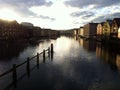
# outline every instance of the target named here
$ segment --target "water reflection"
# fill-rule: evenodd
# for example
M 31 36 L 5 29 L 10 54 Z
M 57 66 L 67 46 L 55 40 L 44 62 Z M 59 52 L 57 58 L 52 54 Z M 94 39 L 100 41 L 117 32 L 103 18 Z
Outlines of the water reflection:
M 55 41 L 53 42 L 54 46 L 54 55 L 52 63 L 47 63 L 40 65 L 40 71 L 37 71 L 36 75 L 30 81 L 31 83 L 37 81 L 38 85 L 36 85 L 32 84 L 32 88 L 35 87 L 37 87 L 41 89 L 42 90 L 46 89 L 47 90 L 49 89 L 54 90 L 58 89 L 67 90 L 93 90 L 93 89 L 97 90 L 99 89 L 104 90 L 108 90 L 109 87 L 112 90 L 120 89 L 120 77 L 118 73 L 115 73 L 119 65 L 120 64 L 115 63 L 120 61 L 116 61 L 117 58 L 119 58 L 119 56 L 116 57 L 117 53 L 111 51 L 110 47 L 102 45 L 101 43 L 96 44 L 96 42 L 95 41 L 87 40 L 82 40 L 80 39 L 82 38 L 77 38 L 77 40 L 73 37 L 60 37 Z M 24 86 L 21 90 L 26 87 L 28 86 Z M 20 84 L 23 85 L 24 81 Z M 81 40 L 82 41 L 83 44 L 81 44 Z M 39 78 L 40 80 L 38 81 L 37 79 Z M 47 82 L 47 86 L 46 84 Z
M 81 46 L 88 51 L 95 51 L 96 49 L 96 44 L 94 43 L 97 43 L 93 40 L 86 40 L 79 37 L 76 37 L 73 39 L 77 40 L 78 40 L 80 46 Z M 77 38 L 78 39 L 76 39 L 76 38 Z
M 60 59 L 58 60 L 60 61 L 54 61 L 58 63 L 59 63 L 67 56 L 71 57 L 72 56 L 76 57 L 81 55 L 81 58 L 85 51 L 90 52 L 96 52 L 96 56 L 106 63 L 110 65 L 111 67 L 111 68 L 120 70 L 119 62 L 120 56 L 119 56 L 120 54 L 116 47 L 112 47 L 109 45 L 102 45 L 101 43 L 97 43 L 93 40 L 84 40 L 78 37 L 69 37 L 63 36 L 61 37 L 60 37 L 55 40 L 51 39 L 41 40 L 38 44 L 30 45 L 24 43 L 10 44 L 0 44 L 0 59 L 1 65 L 0 63 L 1 71 L 3 71 L 2 69 L 10 66 L 11 64 L 16 63 L 16 59 L 18 64 L 20 62 L 21 62 L 29 56 L 31 57 L 37 54 L 37 52 L 41 52 L 44 50 L 42 49 L 47 49 L 51 42 L 52 43 L 54 44 L 54 49 L 55 53 L 54 54 L 58 55 Z M 50 55 L 52 61 L 54 59 L 53 56 L 54 55 Z M 79 48 L 80 46 L 82 50 L 81 51 L 83 52 L 79 52 Z M 7 60 L 10 62 L 5 62 L 5 60 Z M 82 48 L 83 46 L 84 50 Z M 72 49 L 73 48 L 75 49 Z
M 117 54 L 116 61 L 116 65 L 120 73 L 120 54 Z
M 96 52 L 96 56 L 105 63 L 109 65 L 111 69 L 115 70 L 119 70 L 120 72 L 120 53 L 118 47 L 113 46 L 115 45 L 110 45 L 108 44 L 104 45 L 100 42 L 97 42 L 93 40 L 86 40 L 79 38 L 78 37 L 78 41 L 81 47 L 82 45 L 84 49 L 91 52 Z
M 84 48 L 89 51 L 95 51 L 96 48 L 95 41 L 91 40 L 84 40 L 83 45 Z
M 117 70 L 117 62 L 116 64 L 117 58 L 117 53 L 112 51 L 111 52 L 111 47 L 107 45 L 108 46 L 102 46 L 100 43 L 96 45 L 96 55 L 101 58 L 104 62 L 109 64 L 111 68 L 112 69 Z
M 78 55 L 77 50 L 79 46 L 79 44 L 76 40 L 75 41 L 73 37 L 68 37 L 66 38 L 65 36 L 61 36 L 63 37 L 58 38 L 54 44 L 54 48 L 56 55 L 60 56 L 59 57 L 59 60 L 61 60 L 56 62 L 58 63 L 62 62 L 63 59 L 64 61 L 65 56 Z M 71 49 L 74 48 L 76 49 Z
M 84 40 L 79 38 L 78 40 L 80 45 L 80 46 L 84 46 L 83 45 Z
M 101 48 L 101 43 L 97 43 L 96 46 L 96 55 L 97 57 L 101 57 L 101 51 L 102 53 Z
M 33 46 L 28 46 L 23 52 L 19 54 L 18 60 L 23 61 L 19 58 L 28 56 L 32 56 L 38 52 L 44 51 L 42 50 L 48 47 L 52 42 L 54 46 L 54 53 L 55 54 L 51 55 L 48 54 L 48 58 L 44 60 L 40 64 L 39 70 L 35 70 L 31 75 L 30 79 L 27 78 L 19 83 L 18 86 L 19 89 L 16 90 L 24 90 L 28 89 L 31 90 L 36 87 L 40 90 L 50 90 L 48 89 L 54 90 L 58 89 L 67 90 L 89 90 L 102 88 L 102 90 L 107 90 L 110 86 L 110 89 L 116 90 L 116 88 L 120 89 L 120 76 L 116 70 L 120 70 L 120 55 L 118 52 L 114 52 L 111 48 L 109 45 L 109 47 L 96 42 L 92 40 L 84 40 L 80 38 L 72 37 L 66 37 L 64 36 L 60 37 L 55 40 L 45 40 L 37 45 Z
M 23 44 L 19 43 L 14 44 L 10 43 L 1 43 L 0 46 L 0 60 L 11 60 L 13 58 L 17 58 L 20 54 L 20 53 L 24 51 L 24 50 L 27 46 L 27 44 L 21 43 Z

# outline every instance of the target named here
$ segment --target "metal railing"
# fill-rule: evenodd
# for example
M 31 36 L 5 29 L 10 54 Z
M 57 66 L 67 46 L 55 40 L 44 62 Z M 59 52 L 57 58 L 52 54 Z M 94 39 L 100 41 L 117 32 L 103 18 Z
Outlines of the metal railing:
M 52 43 L 50 47 L 48 47 L 48 49 L 45 50 L 45 49 L 43 49 L 43 52 L 40 53 L 37 53 L 38 54 L 30 58 L 28 57 L 27 60 L 17 65 L 16 64 L 13 64 L 12 68 L 1 74 L 0 74 L 0 78 L 2 77 L 9 74 L 9 73 L 12 73 L 12 79 L 13 81 L 12 82 L 13 82 L 13 84 L 15 85 L 16 88 L 16 85 L 17 85 L 17 70 L 16 70 L 18 67 L 23 66 L 24 64 L 26 64 L 26 72 L 28 76 L 30 76 L 30 61 L 33 60 L 34 58 L 38 58 L 36 59 L 37 68 L 39 68 L 39 57 L 40 55 L 43 54 L 43 62 L 45 62 L 45 53 L 47 52 L 49 56 L 51 54 L 51 56 L 53 55 L 53 44 Z M 48 52 L 47 51 L 48 51 Z

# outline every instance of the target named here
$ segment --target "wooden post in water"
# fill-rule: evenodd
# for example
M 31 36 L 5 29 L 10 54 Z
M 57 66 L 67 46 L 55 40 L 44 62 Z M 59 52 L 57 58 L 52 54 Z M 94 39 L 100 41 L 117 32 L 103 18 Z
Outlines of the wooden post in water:
M 13 64 L 13 83 L 16 88 L 17 85 L 17 75 L 16 68 L 16 64 Z
M 45 50 L 43 50 L 43 62 L 45 62 Z
M 37 67 L 39 70 L 39 53 L 37 53 Z
M 28 56 L 27 61 L 27 66 L 26 66 L 28 78 L 30 75 L 30 63 L 29 62 L 30 60 Z
M 51 54 L 53 54 L 53 42 L 51 45 Z
M 50 57 L 50 47 L 48 47 L 48 57 Z
M 51 62 L 53 59 L 53 51 L 54 53 L 53 46 L 53 42 L 51 45 Z

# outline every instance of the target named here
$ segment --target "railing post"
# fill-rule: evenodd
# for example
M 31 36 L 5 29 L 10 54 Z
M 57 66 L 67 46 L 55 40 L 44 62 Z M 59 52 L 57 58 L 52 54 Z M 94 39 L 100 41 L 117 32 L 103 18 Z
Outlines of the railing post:
M 53 46 L 53 42 L 51 45 L 51 62 L 53 59 L 53 51 L 54 53 Z
M 30 60 L 28 56 L 27 61 L 27 66 L 26 66 L 28 78 L 30 75 L 30 63 L 29 62 Z
M 45 50 L 43 50 L 43 62 L 45 62 Z
M 51 45 L 51 54 L 53 54 L 53 42 Z
M 50 47 L 48 47 L 48 57 L 50 57 Z
M 17 75 L 16 68 L 16 64 L 13 64 L 13 83 L 15 86 L 16 88 L 17 82 Z
M 39 53 L 37 53 L 37 67 L 39 70 Z

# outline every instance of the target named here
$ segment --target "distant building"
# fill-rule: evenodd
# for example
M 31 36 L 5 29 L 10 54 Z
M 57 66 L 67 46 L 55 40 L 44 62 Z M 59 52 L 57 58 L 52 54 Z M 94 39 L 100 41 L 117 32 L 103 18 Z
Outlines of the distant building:
M 28 35 L 25 33 L 27 33 L 21 25 L 19 25 L 19 23 L 15 20 L 12 21 L 0 20 L 0 39 L 3 40 L 15 40 L 24 38 Z
M 26 22 L 22 22 L 21 25 L 29 28 L 33 28 L 34 25 L 32 23 Z
M 85 25 L 84 26 L 83 30 L 84 28 L 84 32 L 83 32 L 85 37 L 89 38 L 95 36 L 96 36 L 97 31 L 96 30 L 98 23 L 89 23 Z
M 71 30 L 59 30 L 60 34 L 63 35 L 74 35 L 74 30 L 70 29 Z
M 114 18 L 112 23 L 111 32 L 111 37 L 118 38 L 120 38 L 120 18 Z
M 34 36 L 33 33 L 33 31 L 34 27 L 32 23 L 26 22 L 22 22 L 21 24 L 25 29 L 28 33 L 28 36 L 26 37 L 30 38 Z
M 78 35 L 78 30 L 80 29 L 74 29 L 74 35 Z
M 84 35 L 83 31 L 84 33 L 83 27 L 80 27 L 78 31 L 78 35 L 80 36 L 84 36 Z
M 33 33 L 33 37 L 40 37 L 41 35 L 41 28 L 39 27 L 34 27 Z

